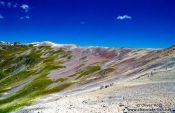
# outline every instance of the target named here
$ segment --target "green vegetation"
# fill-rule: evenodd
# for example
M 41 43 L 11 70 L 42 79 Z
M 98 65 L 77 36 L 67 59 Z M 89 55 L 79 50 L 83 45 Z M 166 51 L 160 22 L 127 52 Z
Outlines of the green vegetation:
M 0 107 L 0 113 L 7 113 L 11 111 L 13 111 L 17 109 L 23 107 L 21 106 L 26 106 L 31 104 L 37 97 L 53 93 L 58 92 L 65 89 L 70 86 L 74 84 L 76 82 L 69 82 L 71 83 L 66 83 L 59 86 L 57 86 L 53 88 L 45 90 L 42 90 L 38 92 L 34 93 L 31 95 L 21 98 L 20 98 L 16 100 L 6 104 Z
M 23 106 L 29 105 L 37 98 L 41 96 L 60 91 L 72 85 L 77 82 L 71 82 L 63 84 L 59 86 L 56 86 L 52 88 L 48 88 L 49 85 L 53 83 L 58 81 L 62 82 L 68 79 L 66 78 L 61 78 L 56 81 L 54 81 L 47 77 L 46 76 L 50 71 L 56 69 L 63 68 L 65 67 L 61 65 L 65 62 L 58 59 L 63 59 L 67 60 L 71 58 L 71 56 L 70 52 L 68 52 L 62 49 L 56 50 L 54 50 L 48 46 L 44 46 L 36 47 L 32 45 L 18 45 L 14 46 L 10 45 L 0 45 L 0 96 L 2 95 L 1 94 L 13 89 L 13 84 L 20 84 L 21 81 L 25 80 L 30 77 L 34 78 L 35 79 L 31 81 L 30 80 L 28 85 L 10 97 L 4 99 L 0 99 L 0 113 L 7 113 L 11 111 L 15 110 Z M 19 69 L 23 64 L 26 68 L 17 72 L 15 71 Z
M 78 80 L 82 78 L 84 76 L 95 73 L 96 72 L 100 71 L 101 68 L 100 65 L 91 65 L 93 66 L 88 66 L 81 70 L 76 73 L 69 76 L 67 76 L 71 78 L 72 77 L 77 77 L 74 79 Z
M 69 78 L 60 78 L 55 81 L 56 82 L 63 82 L 67 80 Z
M 21 56 L 19 55 L 30 49 L 28 46 L 24 45 L 13 46 L 9 45 L 0 45 L 0 70 L 1 68 L 0 73 L 1 73 L 0 76 L 0 80 L 3 79 L 3 78 L 8 76 L 17 69 L 21 67 L 23 64 L 24 66 L 25 58 L 25 57 L 21 55 Z
M 107 68 L 105 69 L 100 71 L 99 74 L 102 75 L 106 75 L 114 71 L 116 69 L 111 68 Z
M 94 66 L 89 66 L 84 69 L 78 73 L 80 75 L 75 79 L 78 79 L 86 75 L 91 74 L 100 70 L 100 66 L 98 65 Z
M 0 70 L 0 79 L 4 78 L 6 75 L 4 71 L 2 70 Z
M 26 106 L 31 104 L 32 103 L 32 99 L 28 98 L 24 99 L 19 99 L 15 101 L 4 105 L 0 107 L 0 113 L 8 113 L 22 107 L 22 106 Z
M 70 60 L 72 58 L 71 53 L 70 51 L 66 51 L 63 49 L 53 50 L 51 47 L 47 46 L 41 46 L 37 47 L 32 45 L 18 45 L 14 46 L 10 45 L 0 45 L 0 97 L 5 93 L 17 87 L 25 81 L 26 82 L 27 82 L 26 86 L 15 93 L 9 97 L 8 98 L 0 99 L 0 113 L 7 113 L 15 110 L 24 106 L 30 105 L 33 101 L 35 101 L 38 97 L 57 92 L 61 91 L 82 80 L 81 78 L 85 77 L 87 75 L 95 73 L 100 71 L 100 67 L 99 65 L 95 65 L 89 66 L 66 78 L 60 78 L 56 80 L 53 80 L 47 77 L 50 71 L 56 69 L 65 68 L 65 67 L 61 65 L 66 61 Z M 62 84 L 49 88 L 49 85 L 53 84 L 58 82 L 62 82 Z M 67 82 L 70 77 L 74 77 L 76 78 L 72 81 Z M 25 67 L 26 68 L 21 68 L 21 67 Z
M 2 92 L 2 90 L 7 88 L 12 85 L 12 84 L 23 80 L 28 77 L 34 73 L 33 71 L 29 71 L 25 70 L 26 71 L 23 71 L 15 75 L 8 76 L 5 78 L 1 80 L 0 81 L 0 92 Z
M 48 89 L 42 91 L 40 95 L 44 95 L 53 93 L 58 92 L 65 89 L 70 86 L 76 83 L 77 82 L 68 82 L 70 83 L 66 83 L 52 88 Z

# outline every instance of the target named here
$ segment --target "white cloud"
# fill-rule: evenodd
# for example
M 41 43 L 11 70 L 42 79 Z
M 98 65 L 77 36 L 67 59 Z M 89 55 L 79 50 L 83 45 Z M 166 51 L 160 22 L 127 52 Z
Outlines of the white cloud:
M 0 20 L 3 19 L 4 19 L 4 17 L 1 13 L 0 15 Z
M 132 17 L 127 15 L 122 15 L 124 16 L 118 16 L 117 19 L 120 20 L 128 19 L 132 19 Z
M 29 6 L 26 4 L 22 4 L 20 7 L 26 12 L 30 11 L 29 10 Z

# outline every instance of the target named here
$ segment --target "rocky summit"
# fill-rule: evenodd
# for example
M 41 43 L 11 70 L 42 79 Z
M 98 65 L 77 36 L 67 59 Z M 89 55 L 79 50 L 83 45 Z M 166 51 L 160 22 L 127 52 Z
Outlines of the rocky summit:
M 26 44 L 22 44 L 18 42 L 12 43 L 0 41 L 0 113 L 80 113 L 124 113 L 131 112 L 129 113 L 152 112 L 164 112 L 171 113 L 175 108 L 175 46 L 164 49 L 129 48 L 114 48 L 90 46 L 91 47 L 83 47 L 72 44 L 58 44 L 51 42 L 37 42 Z

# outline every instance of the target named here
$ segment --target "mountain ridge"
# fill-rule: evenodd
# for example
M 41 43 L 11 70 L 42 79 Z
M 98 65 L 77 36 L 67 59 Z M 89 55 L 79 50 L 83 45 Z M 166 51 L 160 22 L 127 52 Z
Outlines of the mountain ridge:
M 145 48 L 141 47 L 143 48 L 138 47 L 132 48 L 134 47 L 115 47 L 101 46 L 90 46 L 92 45 L 86 46 L 81 46 L 77 44 L 66 44 L 58 43 L 50 41 L 46 41 L 36 42 L 25 43 L 17 42 L 12 42 L 0 41 L 0 44 L 13 45 L 15 44 L 28 45 L 32 44 L 36 46 L 40 46 L 44 45 L 51 46 L 58 46 L 58 48 L 64 46 L 62 47 L 67 46 L 73 46 L 75 48 L 108 48 L 109 50 L 109 48 L 113 49 L 117 48 L 115 49 L 119 48 L 123 48 L 138 49 L 165 49 L 163 48 L 148 48 L 150 47 Z M 171 47 L 175 46 L 173 45 L 174 46 L 169 46 Z
M 80 47 L 75 45 L 69 44 L 57 44 L 50 42 L 40 42 L 27 44 L 15 43 L 8 43 L 4 42 L 0 44 L 0 108 L 0 112 L 7 113 L 15 110 L 19 110 L 19 113 L 28 112 L 25 108 L 20 110 L 19 108 L 23 108 L 24 106 L 28 106 L 35 102 L 38 98 L 52 94 L 61 93 L 59 94 L 68 95 L 73 93 L 82 92 L 95 92 L 102 89 L 109 90 L 105 88 L 111 87 L 112 88 L 118 84 L 128 82 L 139 79 L 144 77 L 149 78 L 157 73 L 174 73 L 173 71 L 175 67 L 175 50 L 173 45 L 171 48 L 163 49 L 154 49 L 118 48 L 94 47 Z M 175 78 L 171 74 L 167 77 Z M 31 110 L 30 113 L 36 112 Z M 51 112 L 56 112 L 54 111 L 48 111 Z M 161 80 L 161 78 L 156 78 Z M 170 78 L 165 78 L 168 80 Z M 160 76 L 164 77 L 163 75 Z

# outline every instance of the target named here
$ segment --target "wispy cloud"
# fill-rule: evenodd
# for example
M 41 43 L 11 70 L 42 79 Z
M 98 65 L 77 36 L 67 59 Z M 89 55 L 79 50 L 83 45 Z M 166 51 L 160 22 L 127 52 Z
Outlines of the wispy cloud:
M 30 19 L 30 17 L 31 16 L 27 15 L 19 18 L 22 20 L 26 19 Z
M 20 7 L 26 12 L 30 11 L 29 10 L 29 6 L 26 4 L 22 4 Z
M 15 8 L 19 8 L 19 4 L 11 2 L 7 2 L 3 1 L 0 0 L 0 6 L 2 7 Z
M 21 4 L 14 2 L 8 2 L 4 0 L 0 0 L 0 7 L 11 8 L 9 9 L 14 8 L 15 9 L 19 9 L 23 11 L 23 13 L 26 13 L 23 15 L 28 15 L 26 16 L 18 17 L 22 20 L 23 19 L 30 19 L 30 16 L 28 16 L 29 9 L 30 9 L 29 5 L 25 4 Z M 0 19 L 4 19 L 4 16 L 0 14 Z
M 4 19 L 4 17 L 1 13 L 0 15 L 0 20 L 3 19 Z
M 127 15 L 122 15 L 124 16 L 119 16 L 115 19 L 121 20 L 130 19 L 132 19 L 132 17 Z
M 22 5 L 12 2 L 7 2 L 0 0 L 0 6 L 2 7 L 15 8 L 20 8 L 26 12 L 30 11 L 29 10 L 29 5 L 25 4 L 20 4 Z

